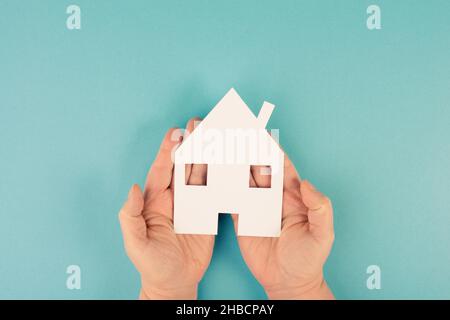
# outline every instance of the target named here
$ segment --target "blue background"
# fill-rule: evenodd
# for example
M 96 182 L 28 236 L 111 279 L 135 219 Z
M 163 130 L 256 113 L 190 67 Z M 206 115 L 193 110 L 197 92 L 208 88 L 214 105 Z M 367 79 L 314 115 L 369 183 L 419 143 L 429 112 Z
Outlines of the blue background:
M 336 241 L 326 267 L 326 277 L 337 298 L 450 298 L 450 142 L 450 1 L 355 1 L 197 1 L 75 1 L 81 8 L 82 30 L 66 29 L 66 8 L 70 1 L 0 1 L 0 298 L 136 298 L 140 279 L 124 252 L 117 214 L 132 182 L 142 183 L 167 127 L 184 125 L 191 116 L 203 116 L 233 86 L 256 113 L 265 99 L 277 105 L 268 126 L 280 129 L 280 140 L 304 178 L 308 178 L 334 201 Z M 222 217 L 212 262 L 200 286 L 199 298 L 266 298 L 263 291 L 247 269 L 239 253 L 229 217 Z M 372 2 L 381 6 L 382 30 L 369 31 L 366 26 L 366 9 Z M 66 290 L 66 266 L 75 264 L 82 268 L 82 290 Z M 382 269 L 382 290 L 366 289 L 366 268 L 374 263 Z

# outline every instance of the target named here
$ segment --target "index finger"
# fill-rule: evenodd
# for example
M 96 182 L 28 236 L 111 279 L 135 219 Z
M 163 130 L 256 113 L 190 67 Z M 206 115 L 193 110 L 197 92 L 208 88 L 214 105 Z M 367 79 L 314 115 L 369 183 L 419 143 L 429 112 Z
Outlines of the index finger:
M 145 193 L 149 192 L 160 191 L 167 189 L 170 185 L 172 178 L 174 163 L 173 164 L 172 154 L 174 150 L 179 144 L 182 138 L 182 134 L 180 129 L 176 128 L 171 128 L 166 134 L 162 142 L 158 153 L 150 169 L 148 174 L 147 179 L 145 186 Z
M 291 161 L 286 153 L 285 152 L 284 159 L 284 176 L 283 183 L 284 189 L 293 190 L 298 190 L 300 186 L 300 177 L 295 167 Z

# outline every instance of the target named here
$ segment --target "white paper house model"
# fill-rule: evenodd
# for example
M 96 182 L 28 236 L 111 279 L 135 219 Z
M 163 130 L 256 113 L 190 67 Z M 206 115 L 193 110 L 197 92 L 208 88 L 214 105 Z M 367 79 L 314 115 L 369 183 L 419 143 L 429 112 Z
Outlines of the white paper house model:
M 272 104 L 264 102 L 257 117 L 251 111 L 234 89 L 231 89 L 183 142 L 174 153 L 174 228 L 176 233 L 187 234 L 217 234 L 219 213 L 239 214 L 237 235 L 279 237 L 281 228 L 284 153 L 265 128 L 274 108 Z M 206 185 L 188 185 L 186 181 L 186 164 L 207 164 L 207 174 Z M 265 188 L 250 187 L 250 165 L 270 166 L 270 170 L 265 169 L 261 174 L 270 174 L 270 187 Z

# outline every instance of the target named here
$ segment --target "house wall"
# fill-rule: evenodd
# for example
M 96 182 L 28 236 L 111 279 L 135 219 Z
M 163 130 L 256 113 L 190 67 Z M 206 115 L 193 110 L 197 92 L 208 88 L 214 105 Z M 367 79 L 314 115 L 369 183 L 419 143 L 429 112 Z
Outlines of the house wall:
M 185 164 L 175 164 L 174 216 L 175 232 L 183 233 L 217 234 L 217 221 L 219 213 L 239 213 L 239 224 L 238 233 L 242 235 L 268 235 L 277 236 L 280 230 L 283 181 L 283 172 L 282 168 L 271 177 L 271 188 L 250 188 L 249 182 L 250 174 L 250 165 L 228 165 L 208 164 L 207 186 L 185 185 Z M 274 163 L 283 159 L 283 155 L 281 153 Z

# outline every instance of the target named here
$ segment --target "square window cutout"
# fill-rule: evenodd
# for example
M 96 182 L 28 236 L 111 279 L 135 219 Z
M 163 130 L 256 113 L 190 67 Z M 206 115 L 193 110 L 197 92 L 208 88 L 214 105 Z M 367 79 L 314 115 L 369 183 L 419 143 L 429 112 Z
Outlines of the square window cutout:
M 205 186 L 207 185 L 208 165 L 209 164 L 185 164 L 185 181 L 186 185 Z
M 250 165 L 249 178 L 249 187 L 252 188 L 271 188 L 271 180 L 272 176 L 271 173 L 272 171 L 271 166 L 263 165 Z

